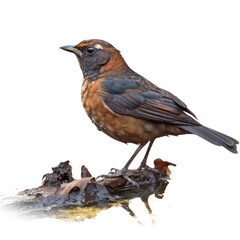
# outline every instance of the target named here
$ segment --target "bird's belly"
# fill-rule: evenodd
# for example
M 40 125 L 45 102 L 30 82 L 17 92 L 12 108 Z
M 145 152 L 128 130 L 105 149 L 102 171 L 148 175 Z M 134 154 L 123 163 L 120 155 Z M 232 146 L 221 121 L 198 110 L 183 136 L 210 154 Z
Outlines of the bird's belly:
M 113 113 L 109 110 L 102 104 L 99 104 L 97 110 L 93 110 L 87 106 L 85 109 L 93 123 L 95 124 L 98 129 L 113 138 L 119 141 L 127 143 L 136 143 L 136 144 L 149 142 L 148 141 L 160 136 L 157 130 L 158 129 L 154 129 L 154 125 L 139 119 L 134 118 L 130 116 Z

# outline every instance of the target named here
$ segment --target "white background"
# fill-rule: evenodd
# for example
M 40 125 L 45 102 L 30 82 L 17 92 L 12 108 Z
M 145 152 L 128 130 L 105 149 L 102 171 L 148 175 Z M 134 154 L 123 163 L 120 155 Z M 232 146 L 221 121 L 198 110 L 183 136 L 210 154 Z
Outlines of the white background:
M 131 68 L 159 86 L 173 93 L 183 100 L 196 115 L 201 123 L 234 137 L 240 141 L 239 93 L 240 65 L 240 9 L 238 1 L 98 1 L 44 1 L 10 1 L 0 2 L 0 156 L 1 162 L 0 193 L 7 195 L 14 191 L 39 186 L 43 174 L 49 171 L 61 161 L 70 160 L 75 178 L 80 177 L 80 168 L 84 163 L 95 176 L 107 172 L 112 167 L 121 168 L 136 148 L 133 144 L 126 145 L 113 140 L 97 130 L 88 118 L 81 104 L 80 95 L 82 75 L 75 57 L 71 54 L 58 49 L 63 45 L 76 44 L 84 39 L 97 38 L 104 39 L 118 48 Z M 31 229 L 38 231 L 41 222 L 41 234 L 36 237 L 44 237 L 45 230 L 51 232 L 52 236 L 64 237 L 64 233 L 58 234 L 57 229 L 66 229 L 65 236 L 76 236 L 78 230 L 97 228 L 101 224 L 108 224 L 115 230 L 121 225 L 121 231 L 137 229 L 136 236 L 148 235 L 150 231 L 166 239 L 174 239 L 178 238 L 193 239 L 224 237 L 230 239 L 239 239 L 240 208 L 239 185 L 240 179 L 239 175 L 240 163 L 239 155 L 232 154 L 223 148 L 217 147 L 195 136 L 181 136 L 157 139 L 149 157 L 149 166 L 156 157 L 176 163 L 177 167 L 173 169 L 172 179 L 163 200 L 154 205 L 158 213 L 156 223 L 149 231 L 133 223 L 128 224 L 129 218 L 117 209 L 99 215 L 95 220 L 69 224 L 53 219 L 36 220 L 26 224 L 24 221 L 3 218 L 1 225 L 9 238 L 16 234 L 20 237 L 31 238 L 27 233 Z M 139 165 L 140 157 L 134 161 L 133 168 Z M 16 221 L 17 230 L 12 232 L 12 225 Z M 114 224 L 111 219 L 118 219 L 119 223 Z M 109 235 L 107 227 L 105 236 Z

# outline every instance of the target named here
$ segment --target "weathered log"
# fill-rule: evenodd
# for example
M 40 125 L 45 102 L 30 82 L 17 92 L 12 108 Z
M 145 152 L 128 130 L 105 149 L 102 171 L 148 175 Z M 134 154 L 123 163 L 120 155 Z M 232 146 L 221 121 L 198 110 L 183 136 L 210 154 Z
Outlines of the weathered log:
M 153 168 L 147 167 L 143 169 L 138 169 L 122 171 L 114 169 L 107 174 L 94 178 L 85 166 L 82 166 L 81 171 L 81 179 L 74 179 L 72 176 L 72 168 L 68 161 L 62 162 L 56 167 L 52 168 L 52 173 L 43 174 L 42 185 L 36 188 L 27 189 L 18 193 L 21 197 L 14 205 L 24 209 L 27 209 L 57 208 L 77 206 L 88 206 L 93 205 L 106 204 L 132 198 L 139 197 L 147 204 L 148 197 L 153 194 L 158 198 L 162 198 L 164 192 L 168 184 L 169 176 L 170 172 L 168 166 L 173 164 L 157 159 L 154 162 L 155 167 Z

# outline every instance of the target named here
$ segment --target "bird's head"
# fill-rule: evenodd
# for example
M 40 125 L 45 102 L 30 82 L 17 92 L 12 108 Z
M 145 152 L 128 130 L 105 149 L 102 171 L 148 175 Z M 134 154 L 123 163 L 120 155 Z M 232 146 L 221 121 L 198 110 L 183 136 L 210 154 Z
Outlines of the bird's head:
M 84 76 L 86 78 L 89 80 L 94 80 L 101 76 L 105 76 L 114 72 L 115 74 L 119 71 L 128 67 L 124 60 L 119 51 L 113 46 L 109 43 L 103 40 L 92 39 L 90 40 L 85 40 L 74 46 L 72 45 L 62 46 L 61 49 L 71 52 L 75 54 L 78 60 Z

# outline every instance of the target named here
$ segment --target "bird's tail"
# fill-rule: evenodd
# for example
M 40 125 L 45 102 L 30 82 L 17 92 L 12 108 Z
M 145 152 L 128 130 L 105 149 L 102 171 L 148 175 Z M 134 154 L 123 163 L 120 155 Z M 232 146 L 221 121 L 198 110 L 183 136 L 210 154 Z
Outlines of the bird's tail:
M 186 126 L 182 126 L 180 127 L 190 133 L 195 134 L 204 139 L 216 145 L 225 147 L 227 149 L 233 153 L 237 153 L 237 146 L 236 146 L 239 142 L 235 139 L 222 133 L 216 131 L 210 128 L 200 125 L 190 125 Z

